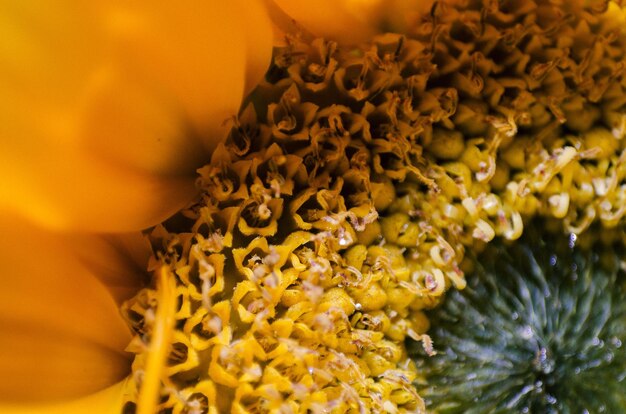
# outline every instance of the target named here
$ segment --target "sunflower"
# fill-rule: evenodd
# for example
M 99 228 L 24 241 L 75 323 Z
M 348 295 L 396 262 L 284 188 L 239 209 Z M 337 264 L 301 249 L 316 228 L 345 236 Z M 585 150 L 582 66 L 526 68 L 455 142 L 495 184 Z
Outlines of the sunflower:
M 408 354 L 405 339 L 418 341 L 427 356 L 436 355 L 425 310 L 446 301 L 446 291 L 466 288 L 465 273 L 474 267 L 471 258 L 494 239 L 515 241 L 536 215 L 557 218 L 571 234 L 582 235 L 595 220 L 608 227 L 621 226 L 624 204 L 624 12 L 618 2 L 482 2 L 268 1 L 211 5 L 188 2 L 165 6 L 112 3 L 88 5 L 7 4 L 1 53 L 9 56 L 3 90 L 2 206 L 7 285 L 2 340 L 7 409 L 67 412 L 96 403 L 105 412 L 421 412 L 426 409 L 418 385 L 423 373 Z

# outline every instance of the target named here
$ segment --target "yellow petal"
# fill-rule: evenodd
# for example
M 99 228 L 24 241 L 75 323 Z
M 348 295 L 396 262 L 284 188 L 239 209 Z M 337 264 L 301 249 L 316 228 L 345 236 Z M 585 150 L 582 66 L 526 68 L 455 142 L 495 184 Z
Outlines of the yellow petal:
M 87 396 L 66 402 L 58 403 L 47 403 L 43 404 L 39 403 L 13 404 L 0 403 L 0 412 L 8 414 L 83 414 L 87 413 L 94 414 L 117 414 L 122 413 L 124 390 L 127 381 L 123 381 L 103 390 Z
M 269 66 L 272 56 L 273 31 L 266 7 L 265 1 L 252 0 L 254 1 L 242 1 L 236 2 L 245 24 L 244 32 L 246 36 L 246 81 L 244 95 L 248 95 L 264 76 Z
M 83 396 L 103 389 L 119 381 L 127 375 L 130 369 L 129 355 L 123 351 L 130 340 L 130 333 L 119 313 L 117 304 L 105 286 L 83 260 L 77 257 L 63 237 L 44 231 L 21 219 L 5 214 L 0 214 L 0 257 L 2 265 L 0 297 L 0 401 L 7 402 L 59 400 Z
M 140 1 L 135 2 L 5 1 L 0 22 L 0 173 L 0 204 L 20 211 L 46 225 L 58 228 L 104 231 L 137 230 L 159 222 L 188 202 L 194 194 L 194 171 L 209 159 L 210 152 L 227 132 L 224 121 L 236 113 L 243 97 L 266 70 L 271 51 L 271 30 L 263 9 L 257 1 L 205 2 L 186 0 L 177 3 Z
M 10 150 L 0 153 L 0 204 L 19 212 L 43 225 L 59 229 L 73 229 L 97 231 L 129 231 L 144 228 L 164 220 L 188 203 L 196 195 L 192 177 L 171 178 L 145 172 L 140 172 L 80 151 L 62 150 L 53 146 L 35 145 L 29 149 L 13 156 Z M 23 145 L 22 140 L 16 145 Z
M 151 247 L 146 237 L 140 232 L 120 234 L 62 234 L 63 242 L 68 244 L 76 256 L 107 288 L 111 295 L 119 305 L 136 295 L 139 290 L 149 282 L 149 276 L 146 271 L 151 253 Z
M 277 33 L 275 35 L 277 44 L 281 43 L 281 33 L 286 32 L 302 31 L 307 35 L 335 40 L 345 44 L 357 44 L 368 40 L 375 34 L 390 31 L 402 33 L 418 21 L 418 17 L 428 12 L 435 0 L 267 0 L 268 8 Z

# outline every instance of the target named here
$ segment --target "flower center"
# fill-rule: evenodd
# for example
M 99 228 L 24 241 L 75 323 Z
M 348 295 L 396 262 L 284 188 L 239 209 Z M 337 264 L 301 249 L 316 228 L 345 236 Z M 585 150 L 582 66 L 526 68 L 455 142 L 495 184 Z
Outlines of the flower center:
M 623 75 L 626 38 L 615 18 L 624 14 L 615 4 L 592 8 L 587 2 L 479 1 L 438 2 L 405 34 L 383 34 L 360 48 L 288 35 L 286 47 L 275 49 L 273 66 L 236 119 L 227 141 L 216 149 L 208 165 L 199 170 L 200 198 L 179 214 L 150 231 L 154 269 L 166 269 L 175 291 L 174 324 L 167 341 L 160 340 L 164 305 L 160 284 L 146 289 L 121 309 L 137 336 L 129 348 L 136 356 L 129 399 L 162 412 L 420 412 L 425 406 L 412 381 L 421 373 L 407 354 L 405 338 L 415 339 L 430 356 L 439 348 L 426 333 L 430 324 L 424 312 L 441 302 L 446 291 L 466 288 L 464 271 L 472 266 L 465 251 L 479 252 L 493 239 L 514 241 L 521 236 L 525 220 L 541 215 L 561 219 L 567 231 L 580 236 L 594 220 L 614 227 L 626 213 L 625 165 L 626 104 Z M 528 364 L 523 374 L 550 379 L 561 372 L 562 341 L 536 334 L 537 320 L 529 319 L 515 335 L 521 349 L 504 346 L 490 362 L 509 376 L 508 366 L 520 359 Z M 469 358 L 486 359 L 496 348 L 482 348 L 462 339 Z M 484 324 L 474 331 L 489 336 L 490 314 L 474 313 Z M 545 312 L 529 314 L 519 307 L 518 318 L 548 318 Z M 495 297 L 488 300 L 505 305 L 507 299 Z M 597 324 L 579 320 L 580 329 Z M 160 368 L 151 368 L 156 360 L 163 361 Z
M 483 413 L 505 410 L 515 412 L 622 412 L 625 408 L 626 375 L 620 374 L 626 366 L 626 349 L 621 345 L 626 338 L 624 271 L 619 267 L 624 248 L 617 229 L 604 236 L 605 243 L 598 243 L 592 248 L 570 247 L 569 238 L 561 235 L 542 234 L 539 223 L 511 247 L 495 243 L 478 258 L 478 269 L 470 279 L 467 290 L 451 292 L 443 305 L 429 315 L 434 328 L 430 333 L 439 353 L 434 357 L 425 356 L 417 347 L 418 370 L 424 374 L 426 381 L 421 394 L 432 409 L 447 412 Z M 606 243 L 611 238 L 618 243 Z

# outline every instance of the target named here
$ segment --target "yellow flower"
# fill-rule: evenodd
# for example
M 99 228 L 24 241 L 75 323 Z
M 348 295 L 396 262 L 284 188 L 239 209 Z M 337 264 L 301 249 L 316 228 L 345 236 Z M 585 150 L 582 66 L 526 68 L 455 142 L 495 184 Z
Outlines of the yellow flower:
M 522 214 L 561 217 L 571 231 L 582 232 L 596 216 L 606 225 L 615 225 L 625 216 L 625 192 L 614 191 L 624 175 L 621 139 L 625 130 L 621 90 L 609 90 L 623 70 L 623 24 L 602 20 L 603 5 L 567 6 L 576 28 L 552 4 L 533 12 L 533 40 L 518 47 L 519 26 L 501 34 L 500 26 L 529 13 L 522 1 L 498 10 L 497 1 L 485 6 L 414 0 L 240 0 L 221 2 L 183 0 L 173 3 L 98 1 L 91 3 L 5 0 L 0 17 L 0 219 L 3 290 L 0 299 L 0 412 L 18 413 L 125 412 L 152 413 L 158 408 L 178 412 L 319 411 L 340 406 L 352 411 L 419 412 L 425 405 L 411 383 L 419 376 L 404 347 L 406 336 L 421 341 L 427 354 L 434 354 L 423 309 L 435 306 L 450 287 L 464 288 L 465 248 L 478 248 L 495 237 L 515 240 L 523 230 Z M 244 109 L 239 107 L 270 64 L 271 16 L 277 48 L 268 77 Z M 539 136 L 537 152 L 518 150 L 530 140 L 518 134 L 518 125 Z M 563 108 L 557 99 L 572 82 L 583 92 Z M 571 43 L 537 47 L 542 33 Z M 603 203 L 593 203 L 582 191 L 604 192 Z M 602 37 L 598 47 L 585 47 L 590 32 Z M 151 253 L 137 231 L 150 228 Z M 559 139 L 561 124 L 581 137 Z M 494 41 L 505 49 L 487 60 Z M 574 73 L 567 83 L 557 75 L 562 68 Z M 376 35 L 391 28 L 405 35 Z M 604 129 L 590 129 L 602 117 Z

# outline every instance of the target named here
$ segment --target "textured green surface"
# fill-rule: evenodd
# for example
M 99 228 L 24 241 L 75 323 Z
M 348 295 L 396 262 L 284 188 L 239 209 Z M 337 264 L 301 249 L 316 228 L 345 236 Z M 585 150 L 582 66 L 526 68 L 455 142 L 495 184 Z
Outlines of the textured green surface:
M 463 291 L 451 291 L 442 306 L 431 313 L 432 328 L 431 333 L 438 355 L 429 359 L 416 345 L 412 347 L 421 372 L 426 376 L 427 383 L 418 386 L 432 411 L 443 413 L 626 413 L 626 297 L 623 286 L 623 271 L 618 271 L 621 248 L 606 245 L 583 251 L 564 235 L 540 237 L 537 230 L 529 229 L 523 239 L 508 246 L 494 243 L 478 259 L 477 271 L 469 277 L 468 287 Z

